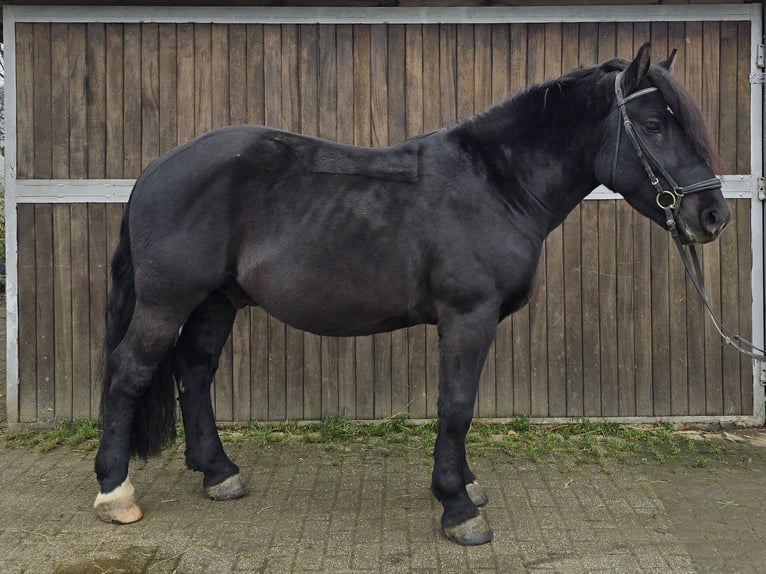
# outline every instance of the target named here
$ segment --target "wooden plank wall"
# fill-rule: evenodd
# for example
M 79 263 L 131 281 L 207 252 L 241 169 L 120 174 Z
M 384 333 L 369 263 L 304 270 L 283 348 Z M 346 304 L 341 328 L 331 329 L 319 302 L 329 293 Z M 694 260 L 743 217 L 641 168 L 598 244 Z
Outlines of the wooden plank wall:
M 23 178 L 134 178 L 156 156 L 214 127 L 238 123 L 261 123 L 349 143 L 384 146 L 468 116 L 531 84 L 552 78 L 576 66 L 630 55 L 648 38 L 659 56 L 679 48 L 677 73 L 700 103 L 721 151 L 725 173 L 749 174 L 749 23 L 644 23 L 640 24 L 368 25 L 17 24 L 18 177 Z M 720 346 L 664 232 L 620 201 L 586 201 L 547 240 L 539 268 L 537 290 L 529 306 L 501 325 L 483 373 L 476 413 L 480 416 L 586 417 L 752 414 L 752 373 L 750 363 Z M 421 326 L 368 338 L 338 339 L 319 337 L 289 328 L 255 308 L 240 312 L 224 352 L 213 393 L 218 420 L 316 419 L 331 412 L 369 420 L 404 414 L 414 418 L 435 417 L 438 381 L 436 329 Z M 19 283 L 20 417 L 22 422 L 97 415 L 103 315 L 109 280 L 108 262 L 118 234 L 122 205 L 96 204 L 23 204 L 18 207 Z M 719 241 L 702 249 L 713 307 L 730 327 L 748 337 L 751 323 L 749 200 L 730 201 L 735 219 Z

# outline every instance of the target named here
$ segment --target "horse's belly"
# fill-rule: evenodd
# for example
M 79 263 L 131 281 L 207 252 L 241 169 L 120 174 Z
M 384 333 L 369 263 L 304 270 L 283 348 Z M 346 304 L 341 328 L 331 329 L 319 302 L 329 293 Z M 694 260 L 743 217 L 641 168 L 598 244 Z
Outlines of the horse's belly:
M 393 330 L 415 324 L 434 321 L 432 311 L 426 303 L 425 289 L 417 287 L 419 283 L 401 272 L 397 273 L 383 265 L 359 264 L 355 271 L 337 259 L 324 261 L 313 261 L 309 264 L 258 265 L 240 284 L 256 304 L 278 319 L 294 327 L 321 335 L 336 336 L 348 336 L 365 335 Z

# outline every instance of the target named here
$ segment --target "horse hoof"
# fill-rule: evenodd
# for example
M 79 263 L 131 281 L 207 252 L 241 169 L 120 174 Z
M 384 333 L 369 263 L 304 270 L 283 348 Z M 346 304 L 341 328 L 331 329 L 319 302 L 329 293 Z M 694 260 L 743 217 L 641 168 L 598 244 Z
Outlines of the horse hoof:
M 466 485 L 466 489 L 472 503 L 478 507 L 486 505 L 489 501 L 488 497 L 476 481 L 474 481 Z
M 245 496 L 246 492 L 238 473 L 229 477 L 220 483 L 212 486 L 205 489 L 208 496 L 211 500 L 221 501 L 239 498 Z
M 99 493 L 94 503 L 94 508 L 99 519 L 107 523 L 126 524 L 136 522 L 142 518 L 143 513 L 139 506 L 135 503 L 134 494 L 134 489 L 129 478 L 127 478 L 119 487 L 108 493 Z
M 457 525 L 443 528 L 443 532 L 447 538 L 458 544 L 470 546 L 486 544 L 492 540 L 493 534 L 487 522 L 480 514 Z

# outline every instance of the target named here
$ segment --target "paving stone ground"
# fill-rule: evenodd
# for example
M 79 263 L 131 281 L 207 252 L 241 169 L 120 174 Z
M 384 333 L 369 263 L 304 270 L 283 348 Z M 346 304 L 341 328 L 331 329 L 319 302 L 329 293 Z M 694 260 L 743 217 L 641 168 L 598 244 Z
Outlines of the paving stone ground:
M 240 467 L 251 492 L 243 500 L 215 503 L 203 497 L 199 476 L 184 469 L 182 447 L 165 452 L 164 457 L 133 465 L 132 478 L 146 517 L 136 525 L 112 526 L 98 522 L 91 507 L 97 487 L 92 472 L 93 454 L 63 448 L 45 454 L 27 449 L 0 449 L 0 571 L 4 573 L 110 574 L 125 573 L 407 572 L 714 573 L 759 573 L 766 564 L 763 523 L 766 449 L 740 445 L 727 454 L 731 462 L 700 469 L 674 463 L 635 466 L 616 462 L 602 468 L 566 460 L 526 463 L 488 454 L 475 460 L 474 467 L 491 500 L 484 512 L 496 535 L 491 545 L 464 549 L 445 540 L 438 530 L 439 507 L 429 494 L 430 459 L 422 452 L 388 447 L 387 454 L 358 447 L 330 450 L 318 444 L 280 444 L 263 447 L 247 441 L 227 448 Z
M 356 445 L 336 449 L 318 444 L 262 444 L 247 440 L 226 446 L 231 457 L 239 464 L 250 495 L 237 501 L 211 502 L 202 493 L 201 477 L 183 468 L 183 447 L 176 447 L 145 464 L 134 463 L 130 474 L 146 517 L 135 525 L 113 526 L 98 522 L 91 507 L 97 488 L 92 469 L 94 453 L 62 448 L 45 453 L 33 449 L 0 447 L 0 574 L 114 574 L 339 572 L 370 573 L 483 573 L 758 573 L 766 571 L 766 448 L 756 446 L 766 440 L 753 429 L 754 442 L 728 445 L 723 459 L 700 469 L 678 460 L 654 464 L 608 463 L 604 466 L 580 464 L 567 457 L 539 462 L 512 460 L 501 453 L 482 455 L 472 465 L 491 500 L 483 512 L 496 533 L 492 544 L 466 549 L 445 540 L 438 528 L 440 509 L 429 493 L 431 459 L 423 452 L 394 444 L 378 450 Z

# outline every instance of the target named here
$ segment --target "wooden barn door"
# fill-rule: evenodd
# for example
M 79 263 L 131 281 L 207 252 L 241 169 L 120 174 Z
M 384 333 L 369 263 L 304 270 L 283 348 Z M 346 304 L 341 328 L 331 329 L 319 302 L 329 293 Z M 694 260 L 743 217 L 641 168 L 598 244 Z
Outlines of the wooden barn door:
M 651 40 L 657 57 L 679 48 L 677 74 L 701 105 L 720 150 L 725 174 L 750 174 L 750 22 L 667 22 L 663 23 L 437 24 L 78 24 L 16 24 L 18 180 L 133 179 L 156 156 L 214 127 L 240 123 L 264 124 L 357 145 L 385 146 L 467 117 L 534 83 L 617 56 L 630 58 L 644 41 Z M 547 240 L 538 271 L 537 289 L 529 306 L 501 324 L 482 375 L 476 414 L 481 417 L 639 417 L 753 415 L 752 365 L 721 345 L 687 280 L 665 232 L 636 213 L 623 200 L 608 198 L 585 200 Z M 420 326 L 376 336 L 341 339 L 318 337 L 286 326 L 257 309 L 241 311 L 223 353 L 213 392 L 219 421 L 314 419 L 339 412 L 356 419 L 381 419 L 399 414 L 418 419 L 435 417 L 438 380 L 436 328 Z M 121 203 L 75 202 L 37 203 L 25 199 L 18 204 L 19 421 L 96 415 L 103 315 L 109 281 L 109 257 L 118 237 Z M 731 198 L 734 220 L 719 241 L 701 250 L 713 307 L 730 327 L 749 337 L 751 328 L 751 258 L 750 199 Z

